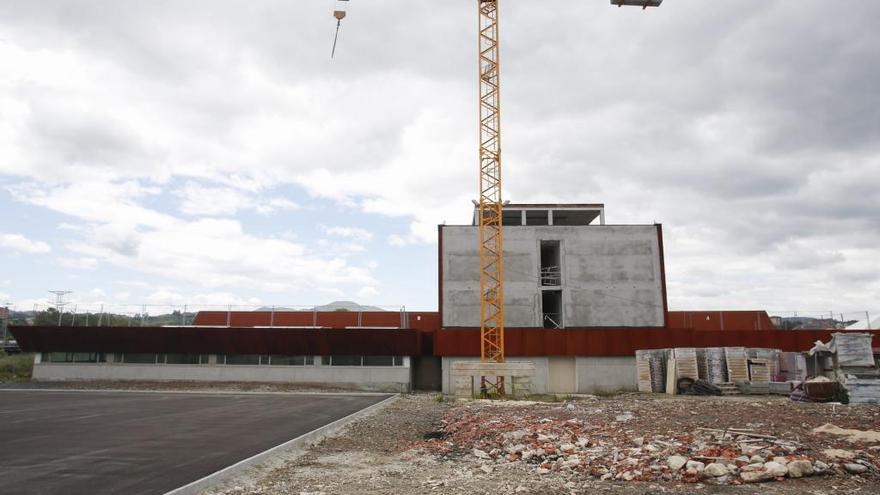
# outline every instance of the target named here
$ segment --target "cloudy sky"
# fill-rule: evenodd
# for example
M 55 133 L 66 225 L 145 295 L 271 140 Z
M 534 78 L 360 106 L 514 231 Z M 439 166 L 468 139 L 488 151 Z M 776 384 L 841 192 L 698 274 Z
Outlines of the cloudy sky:
M 70 289 L 77 304 L 312 304 L 341 299 L 414 309 L 436 309 L 436 224 L 469 222 L 476 185 L 476 10 L 474 1 L 351 0 L 335 59 L 328 58 L 334 26 L 332 0 L 128 1 L 0 0 L 0 299 L 25 307 L 48 300 L 50 289 Z M 502 4 L 503 125 L 505 197 L 516 202 L 605 202 L 608 223 L 663 223 L 670 307 L 674 309 L 759 308 L 810 311 L 880 311 L 880 1 L 667 0 L 660 9 L 611 8 L 606 0 L 512 0 Z

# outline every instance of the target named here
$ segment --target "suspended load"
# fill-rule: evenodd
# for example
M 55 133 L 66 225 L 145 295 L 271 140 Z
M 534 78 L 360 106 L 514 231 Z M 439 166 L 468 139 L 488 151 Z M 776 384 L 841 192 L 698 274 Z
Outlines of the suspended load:
M 341 20 L 346 17 L 346 11 L 349 0 L 335 0 L 335 8 L 333 14 L 334 17 L 337 21 L 336 29 L 331 53 L 331 58 L 334 58 L 338 37 L 339 29 L 341 24 Z

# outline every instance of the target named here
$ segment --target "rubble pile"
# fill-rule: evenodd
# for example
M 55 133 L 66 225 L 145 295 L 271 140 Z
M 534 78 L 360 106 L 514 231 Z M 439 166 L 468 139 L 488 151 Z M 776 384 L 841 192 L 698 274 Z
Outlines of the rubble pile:
M 654 481 L 672 481 L 729 484 L 751 483 L 847 472 L 852 474 L 877 473 L 877 465 L 871 455 L 853 456 L 848 459 L 835 459 L 794 440 L 764 433 L 746 424 L 743 428 L 684 427 L 677 432 L 656 428 L 641 428 L 633 411 L 610 411 L 597 407 L 590 402 L 570 402 L 560 406 L 528 407 L 470 404 L 450 412 L 442 422 L 442 436 L 423 443 L 422 448 L 445 457 L 468 457 L 480 463 L 480 469 L 490 473 L 494 465 L 508 464 L 531 470 L 540 475 L 555 473 L 579 474 L 591 480 Z

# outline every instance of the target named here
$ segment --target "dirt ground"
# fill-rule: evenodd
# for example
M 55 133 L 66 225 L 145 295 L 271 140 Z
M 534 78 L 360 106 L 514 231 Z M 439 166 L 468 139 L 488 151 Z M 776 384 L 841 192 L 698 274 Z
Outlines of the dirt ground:
M 859 494 L 880 493 L 880 445 L 875 438 L 852 439 L 841 435 L 813 432 L 827 423 L 843 429 L 880 430 L 880 407 L 797 403 L 777 397 L 671 397 L 634 394 L 607 398 L 590 397 L 561 402 L 439 401 L 437 395 L 417 394 L 404 396 L 375 415 L 356 421 L 338 436 L 328 439 L 300 454 L 281 458 L 206 492 L 212 495 L 311 494 L 509 493 L 542 494 L 606 493 L 611 494 Z M 809 466 L 826 466 L 823 472 L 792 479 L 784 474 L 760 483 L 742 483 L 739 472 L 755 461 L 735 462 L 742 448 L 767 457 L 767 465 L 799 460 Z M 704 475 L 698 459 L 707 466 L 714 459 L 730 467 L 732 473 L 719 478 Z M 666 462 L 671 454 L 690 458 L 695 464 L 674 471 Z M 858 465 L 859 474 L 850 474 L 844 465 Z M 730 434 L 726 429 L 741 429 L 742 433 Z

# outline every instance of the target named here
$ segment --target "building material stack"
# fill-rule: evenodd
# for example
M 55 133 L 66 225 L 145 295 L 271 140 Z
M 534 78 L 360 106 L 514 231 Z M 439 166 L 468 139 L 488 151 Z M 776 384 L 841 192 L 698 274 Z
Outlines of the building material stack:
M 847 391 L 850 403 L 857 404 L 880 404 L 880 371 L 875 362 L 871 343 L 873 335 L 864 333 L 834 333 L 828 347 L 834 354 L 834 365 L 836 378 Z

